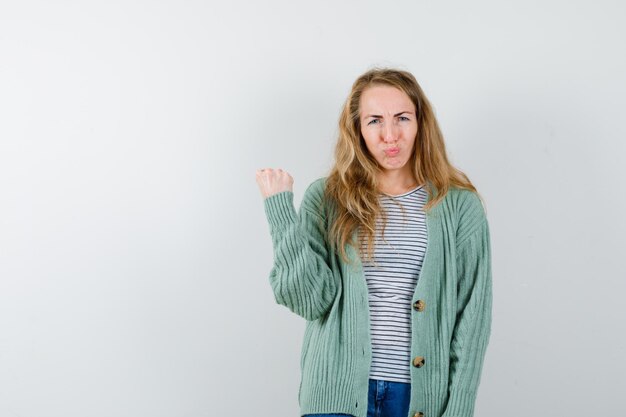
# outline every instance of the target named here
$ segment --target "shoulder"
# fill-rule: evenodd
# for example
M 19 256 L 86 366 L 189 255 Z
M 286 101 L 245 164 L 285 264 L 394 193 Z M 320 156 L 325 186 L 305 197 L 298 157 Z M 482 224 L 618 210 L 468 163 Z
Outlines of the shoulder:
M 317 213 L 323 213 L 323 207 L 325 186 L 327 177 L 319 177 L 311 182 L 306 188 L 303 195 L 302 204 L 306 209 L 314 211 Z
M 478 217 L 480 218 L 485 216 L 485 207 L 478 193 L 471 190 L 452 187 L 449 192 L 449 199 L 457 214 L 464 217 Z
M 323 191 L 326 181 L 327 177 L 323 176 L 325 177 L 320 177 L 312 181 L 307 188 L 310 189 Z
M 321 200 L 323 197 L 325 187 L 326 179 L 328 177 L 319 177 L 311 182 L 306 188 L 304 192 L 304 198 L 308 200 L 312 199 L 315 200 Z
M 483 201 L 477 193 L 471 190 L 464 189 L 453 187 L 448 192 L 446 196 L 447 204 L 453 213 L 453 218 L 456 219 L 456 239 L 457 243 L 463 242 L 467 238 L 483 227 L 487 227 L 487 218 L 485 208 Z

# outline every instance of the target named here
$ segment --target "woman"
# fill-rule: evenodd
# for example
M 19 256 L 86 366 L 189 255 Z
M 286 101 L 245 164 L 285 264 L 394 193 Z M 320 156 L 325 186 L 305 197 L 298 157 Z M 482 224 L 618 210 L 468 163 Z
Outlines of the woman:
M 269 279 L 277 302 L 307 320 L 302 348 L 299 399 L 302 416 L 472 417 L 491 326 L 492 294 L 490 236 L 485 211 L 476 190 L 466 175 L 451 165 L 446 154 L 443 138 L 430 104 L 414 77 L 409 72 L 391 69 L 372 69 L 356 79 L 340 117 L 334 165 L 327 177 L 318 178 L 307 187 L 298 213 L 293 206 L 293 178 L 281 169 L 263 169 L 256 172 L 257 182 L 262 193 L 275 256 Z

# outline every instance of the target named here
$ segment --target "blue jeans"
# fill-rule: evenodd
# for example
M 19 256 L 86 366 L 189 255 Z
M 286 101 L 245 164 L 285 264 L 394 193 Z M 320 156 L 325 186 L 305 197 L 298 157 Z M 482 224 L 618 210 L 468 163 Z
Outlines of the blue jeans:
M 369 379 L 368 404 L 368 408 L 367 417 L 407 417 L 409 411 L 410 393 L 410 383 L 405 383 L 372 379 Z M 301 417 L 340 417 L 351 416 L 348 414 L 342 414 L 334 413 L 332 414 L 307 414 Z

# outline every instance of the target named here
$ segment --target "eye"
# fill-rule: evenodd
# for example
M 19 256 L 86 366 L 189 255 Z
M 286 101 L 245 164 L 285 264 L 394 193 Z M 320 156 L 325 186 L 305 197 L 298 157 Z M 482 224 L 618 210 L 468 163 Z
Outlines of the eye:
M 406 121 L 410 120 L 408 117 L 404 116 L 400 116 L 400 120 Z
M 374 122 L 376 122 L 380 120 L 378 119 L 374 119 L 372 120 L 367 124 L 370 125 Z

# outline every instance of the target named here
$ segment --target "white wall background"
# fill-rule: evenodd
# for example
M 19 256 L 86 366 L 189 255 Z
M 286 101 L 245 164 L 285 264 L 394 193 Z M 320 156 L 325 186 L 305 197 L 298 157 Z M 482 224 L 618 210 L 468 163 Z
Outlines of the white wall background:
M 274 302 L 268 278 L 274 255 L 254 171 L 264 167 L 282 167 L 294 176 L 297 205 L 307 184 L 330 169 L 339 111 L 354 78 L 374 65 L 395 65 L 414 73 L 435 107 L 453 162 L 468 174 L 486 200 L 492 236 L 494 291 L 493 329 L 476 406 L 477 417 L 593 415 L 615 416 L 621 413 L 626 371 L 624 252 L 626 247 L 625 140 L 626 77 L 624 3 L 617 1 L 314 1 L 124 1 L 3 1 L 0 5 L 0 417 L 131 417 L 296 416 L 300 350 L 305 321 Z

